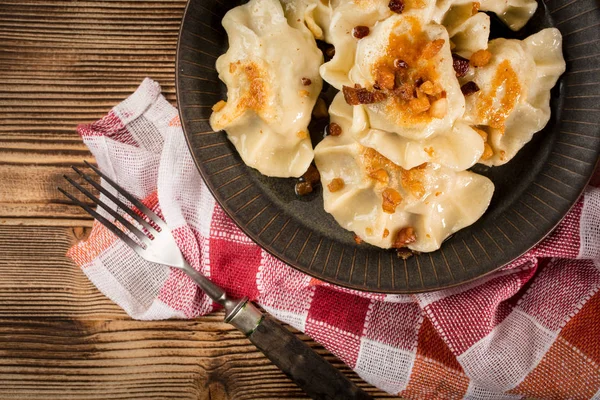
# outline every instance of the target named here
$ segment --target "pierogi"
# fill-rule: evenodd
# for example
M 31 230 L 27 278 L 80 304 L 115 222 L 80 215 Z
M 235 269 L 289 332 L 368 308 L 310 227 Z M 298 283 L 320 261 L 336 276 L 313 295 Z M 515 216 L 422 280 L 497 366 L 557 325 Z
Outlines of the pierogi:
M 228 86 L 227 102 L 221 101 L 214 106 L 210 121 L 213 131 L 226 130 L 229 139 L 234 145 L 245 163 L 267 176 L 280 177 L 300 177 L 313 160 L 313 151 L 308 132 L 311 113 L 322 87 L 322 80 L 318 72 L 323 59 L 310 32 L 291 27 L 284 15 L 282 7 L 278 0 L 252 0 L 246 4 L 230 10 L 222 20 L 229 39 L 229 50 L 218 58 L 216 67 L 220 78 Z
M 361 240 L 382 248 L 406 248 L 424 253 L 437 250 L 449 235 L 474 223 L 487 211 L 495 188 L 489 179 L 468 170 L 478 162 L 492 167 L 508 163 L 550 120 L 550 92 L 565 69 L 560 31 L 551 27 L 522 40 L 498 38 L 490 41 L 490 12 L 495 13 L 511 30 L 522 28 L 538 8 L 534 0 L 252 0 L 229 11 L 222 21 L 229 38 L 229 50 L 216 61 L 220 78 L 227 86 L 227 100 L 215 104 L 210 122 L 214 130 L 224 130 L 246 164 L 272 177 L 301 177 L 313 160 L 320 174 L 324 208 L 344 228 L 353 232 Z M 329 109 L 330 122 L 324 139 L 313 149 L 308 131 L 311 114 L 325 81 L 338 91 Z M 330 46 L 325 59 L 316 42 L 321 40 Z
M 315 161 L 321 177 L 325 210 L 331 214 L 342 227 L 352 231 L 364 241 L 383 248 L 398 247 L 407 247 L 412 250 L 426 252 L 436 250 L 449 235 L 473 223 L 484 213 L 490 202 L 494 189 L 493 183 L 487 178 L 469 171 L 457 171 L 432 163 L 425 163 L 411 169 L 403 169 L 373 149 L 363 146 L 344 133 L 338 136 L 327 136 L 315 149 Z M 350 129 L 352 121 L 352 109 L 338 93 L 330 108 L 331 121 L 339 125 L 343 132 Z
M 474 71 L 465 78 L 475 82 L 481 90 L 471 96 L 466 96 L 466 111 L 463 119 L 471 124 L 476 125 L 487 133 L 487 141 L 493 152 L 492 156 L 480 162 L 491 166 L 504 164 L 512 159 L 523 146 L 530 141 L 534 134 L 544 128 L 550 118 L 550 91 L 565 70 L 565 63 L 562 53 L 562 38 L 560 32 L 553 27 L 541 31 L 523 40 L 496 39 L 490 42 L 488 49 L 492 55 L 489 64 Z

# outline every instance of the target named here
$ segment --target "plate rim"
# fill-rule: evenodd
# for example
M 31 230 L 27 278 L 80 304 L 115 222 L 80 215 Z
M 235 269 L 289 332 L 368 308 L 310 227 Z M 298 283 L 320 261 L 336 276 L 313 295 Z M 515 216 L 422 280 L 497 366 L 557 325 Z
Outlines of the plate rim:
M 179 29 L 175 59 L 175 85 L 178 112 L 187 147 L 190 152 L 196 168 L 209 191 L 219 206 L 244 234 L 248 236 L 256 245 L 287 265 L 300 272 L 333 285 L 365 293 L 386 294 L 409 294 L 426 293 L 453 288 L 470 283 L 496 272 L 528 252 L 549 236 L 564 219 L 578 202 L 585 191 L 594 175 L 594 171 L 600 168 L 600 157 L 597 157 L 596 162 L 585 180 L 585 184 L 577 191 L 577 195 L 570 203 L 569 207 L 561 216 L 559 220 L 555 223 L 533 244 L 509 261 L 487 271 L 460 281 L 456 281 L 449 284 L 440 284 L 436 287 L 426 288 L 412 288 L 396 289 L 392 291 L 385 289 L 370 288 L 366 289 L 364 285 L 354 284 L 350 282 L 341 282 L 321 276 L 315 271 L 301 267 L 299 261 L 290 259 L 283 254 L 278 254 L 276 250 L 248 228 L 247 224 L 243 222 L 233 209 L 231 209 L 218 193 L 211 180 L 206 178 L 208 174 L 203 167 L 198 156 L 193 150 L 193 145 L 191 141 L 191 134 L 186 131 L 186 126 L 182 104 L 180 70 L 182 39 L 184 33 L 185 21 L 193 2 L 201 2 L 201 0 L 188 0 L 184 11 Z M 388 253 L 393 251 L 389 249 L 378 249 L 378 251 Z M 596 153 L 600 155 L 600 144 L 597 144 Z M 537 180 L 533 179 L 531 183 L 526 186 L 525 191 Z M 561 85 L 559 80 L 555 87 Z M 545 166 L 548 159 L 542 162 Z M 244 164 L 243 168 L 250 168 Z M 518 198 L 524 196 L 523 192 Z M 226 135 L 224 131 L 219 132 Z M 567 71 L 561 77 L 566 75 Z M 470 228 L 466 227 L 462 230 Z

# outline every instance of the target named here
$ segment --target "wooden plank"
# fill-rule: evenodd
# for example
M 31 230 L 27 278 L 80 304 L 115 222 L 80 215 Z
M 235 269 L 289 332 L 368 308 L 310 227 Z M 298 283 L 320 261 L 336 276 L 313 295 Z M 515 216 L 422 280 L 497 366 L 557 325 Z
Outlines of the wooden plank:
M 0 317 L 23 318 L 46 317 L 69 319 L 126 318 L 124 312 L 107 298 L 97 291 L 85 276 L 65 255 L 67 251 L 78 239 L 86 236 L 87 232 L 82 228 L 4 227 L 0 227 L 0 248 L 2 252 L 0 258 Z
M 111 1 L 3 0 L 0 5 L 0 277 L 0 398 L 5 399 L 180 399 L 254 399 L 305 398 L 289 380 L 238 333 L 222 322 L 223 315 L 219 313 L 192 321 L 132 322 L 121 309 L 100 293 L 65 255 L 68 248 L 86 233 L 91 221 L 83 211 L 66 203 L 56 187 L 65 185 L 61 175 L 68 173 L 70 164 L 82 165 L 82 159 L 93 160 L 76 133 L 77 124 L 91 122 L 105 115 L 111 107 L 134 91 L 144 77 L 149 76 L 161 83 L 165 98 L 175 104 L 174 72 L 176 39 L 186 0 Z M 314 342 L 308 342 L 356 380 L 357 376 Z M 369 387 L 370 392 L 385 398 L 390 397 Z M 5 225 L 45 225 L 50 227 L 11 226 Z
M 162 85 L 164 95 L 170 102 L 175 103 L 174 75 L 176 42 L 185 1 L 54 1 L 1 1 L 0 9 L 0 225 L 60 225 L 65 226 L 90 225 L 89 217 L 77 208 L 66 204 L 64 198 L 56 189 L 71 164 L 81 165 L 83 159 L 93 160 L 75 131 L 78 124 L 92 122 L 104 116 L 113 106 L 133 92 L 145 77 L 150 76 Z
M 70 168 L 70 165 L 76 165 L 86 172 L 90 171 L 83 163 L 83 159 L 94 161 L 88 154 L 84 157 L 67 154 L 62 156 L 54 155 L 54 163 L 36 165 L 35 163 L 46 156 L 37 157 L 34 151 L 30 153 L 24 151 L 20 152 L 21 158 L 7 155 L 0 149 L 0 160 L 4 155 L 4 160 L 15 158 L 15 162 L 6 162 L 0 163 L 0 225 L 55 225 L 78 226 L 91 224 L 91 218 L 77 206 L 70 204 L 63 194 L 58 191 L 58 186 L 68 189 L 69 185 L 63 178 L 63 174 L 76 175 Z
M 78 239 L 86 236 L 88 230 L 81 228 L 0 227 L 0 331 L 0 399 L 151 399 L 258 399 L 305 398 L 299 390 L 244 337 L 229 325 L 222 322 L 223 314 L 218 313 L 195 320 L 143 322 L 130 320 L 121 309 L 97 291 L 84 275 L 65 255 L 68 248 Z M 378 398 L 392 398 L 366 385 L 345 366 L 306 336 L 299 334 L 301 338 Z

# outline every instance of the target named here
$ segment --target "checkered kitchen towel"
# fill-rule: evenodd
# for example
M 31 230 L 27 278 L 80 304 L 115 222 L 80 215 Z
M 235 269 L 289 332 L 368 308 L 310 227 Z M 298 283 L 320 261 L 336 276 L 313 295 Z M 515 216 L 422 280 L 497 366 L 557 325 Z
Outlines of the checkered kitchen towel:
M 134 94 L 97 122 L 79 127 L 79 133 L 94 155 L 100 167 L 128 190 L 161 210 L 187 260 L 234 296 L 248 296 L 278 318 L 309 335 L 339 357 L 367 381 L 388 392 L 415 399 L 467 398 L 472 399 L 517 399 L 527 397 L 546 399 L 600 399 L 600 188 L 590 186 L 555 232 L 534 249 L 502 270 L 471 283 L 456 288 L 420 295 L 387 295 L 362 293 L 324 284 L 293 269 L 270 255 L 245 236 L 217 205 L 197 172 L 185 142 L 177 112 L 163 97 L 156 82 L 146 79 Z M 213 311 L 214 305 L 182 272 L 149 265 L 97 222 L 89 239 L 74 246 L 69 254 L 98 288 L 135 319 L 194 318 Z

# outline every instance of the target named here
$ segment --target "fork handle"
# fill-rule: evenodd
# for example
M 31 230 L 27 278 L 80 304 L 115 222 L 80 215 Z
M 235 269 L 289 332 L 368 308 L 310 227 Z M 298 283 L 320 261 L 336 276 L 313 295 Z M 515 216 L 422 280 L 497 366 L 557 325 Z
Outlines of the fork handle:
M 259 313 L 263 315 L 254 329 L 248 333 L 241 327 L 237 327 L 244 332 L 252 343 L 260 350 L 307 394 L 314 399 L 331 400 L 372 399 L 372 397 L 359 388 L 338 370 L 282 325 L 269 315 L 262 314 L 260 310 L 250 302 L 246 302 L 239 313 L 247 313 L 251 318 Z M 235 327 L 237 317 L 230 321 Z

